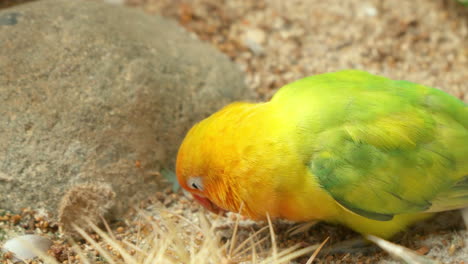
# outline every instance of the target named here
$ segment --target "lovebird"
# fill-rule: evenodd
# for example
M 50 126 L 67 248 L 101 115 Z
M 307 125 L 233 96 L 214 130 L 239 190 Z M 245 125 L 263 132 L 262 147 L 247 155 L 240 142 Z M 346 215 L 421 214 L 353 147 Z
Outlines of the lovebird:
M 230 104 L 192 127 L 181 144 L 177 157 L 176 172 L 179 184 L 207 209 L 216 213 L 232 211 L 256 220 L 265 220 L 267 213 L 270 217 L 299 221 L 317 220 L 344 225 L 362 234 L 370 234 L 387 239 L 414 223 L 430 216 L 437 212 L 468 207 L 468 107 L 464 102 L 440 90 L 407 81 L 394 80 L 357 70 L 344 70 L 304 78 L 284 86 L 267 102 L 258 103 L 238 102 Z

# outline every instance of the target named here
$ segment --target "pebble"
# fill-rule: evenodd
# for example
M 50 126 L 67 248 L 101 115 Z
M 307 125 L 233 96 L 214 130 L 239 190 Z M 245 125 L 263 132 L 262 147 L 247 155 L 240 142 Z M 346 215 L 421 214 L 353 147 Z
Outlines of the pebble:
M 125 232 L 125 228 L 120 226 L 116 229 L 116 232 L 120 234 Z
M 264 31 L 258 28 L 248 28 L 245 33 L 243 39 L 244 44 L 256 55 L 260 55 L 264 54 L 264 50 L 263 43 L 264 45 L 266 39 L 266 35 Z
M 423 246 L 417 250 L 415 251 L 419 254 L 422 255 L 426 255 L 430 250 L 427 246 Z
M 362 7 L 363 14 L 365 14 L 367 16 L 372 17 L 376 17 L 374 16 L 378 15 L 378 11 L 375 7 L 370 5 L 365 5 L 367 6 Z

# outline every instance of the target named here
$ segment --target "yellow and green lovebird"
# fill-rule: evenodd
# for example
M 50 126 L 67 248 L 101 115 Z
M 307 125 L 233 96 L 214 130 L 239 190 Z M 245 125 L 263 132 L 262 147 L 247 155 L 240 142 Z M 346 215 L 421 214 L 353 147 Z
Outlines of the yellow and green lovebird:
M 413 223 L 429 216 L 434 212 L 468 207 L 468 106 L 456 98 L 440 90 L 405 81 L 397 81 L 356 70 L 348 70 L 308 77 L 282 87 L 268 103 L 233 103 L 195 125 L 188 133 L 179 150 L 176 171 L 180 185 L 191 193 L 196 200 L 213 212 L 229 211 L 238 212 L 255 220 L 265 219 L 266 215 L 297 221 L 321 220 L 345 225 L 358 232 L 388 238 Z

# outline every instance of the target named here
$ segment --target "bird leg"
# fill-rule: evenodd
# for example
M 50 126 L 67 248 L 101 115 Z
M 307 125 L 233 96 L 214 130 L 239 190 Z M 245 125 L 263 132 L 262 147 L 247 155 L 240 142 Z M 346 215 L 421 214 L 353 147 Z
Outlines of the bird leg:
M 337 254 L 355 254 L 359 253 L 364 254 L 369 254 L 374 253 L 380 250 L 378 247 L 363 238 L 359 238 L 353 239 L 343 241 L 330 246 L 325 248 L 320 253 L 326 255 Z

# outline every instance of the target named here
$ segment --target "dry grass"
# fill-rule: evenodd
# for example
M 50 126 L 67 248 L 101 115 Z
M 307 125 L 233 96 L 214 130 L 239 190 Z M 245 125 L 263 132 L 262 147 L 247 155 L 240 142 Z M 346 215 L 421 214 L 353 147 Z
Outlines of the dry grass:
M 245 241 L 238 241 L 236 231 L 230 240 L 223 242 L 216 228 L 217 224 L 212 222 L 202 213 L 198 214 L 198 225 L 190 222 L 191 228 L 189 232 L 182 223 L 175 221 L 170 215 L 175 216 L 170 213 L 165 217 L 156 219 L 141 212 L 141 224 L 136 237 L 129 239 L 120 239 L 109 229 L 107 233 L 89 221 L 88 224 L 95 235 L 91 235 L 76 225 L 75 230 L 83 237 L 87 245 L 91 246 L 98 254 L 93 257 L 89 256 L 89 250 L 85 249 L 74 241 L 68 241 L 72 245 L 75 256 L 73 259 L 84 264 L 101 262 L 113 264 L 123 263 L 127 264 L 176 263 L 212 263 L 216 264 L 253 263 L 263 264 L 270 263 L 278 264 L 283 263 L 289 263 L 293 260 L 306 254 L 310 255 L 307 263 L 311 263 L 315 258 L 328 239 L 322 243 L 302 248 L 298 245 L 282 249 L 278 248 L 275 242 L 274 228 L 270 220 L 268 226 L 252 233 Z M 49 255 L 42 255 L 43 263 L 52 264 L 60 264 L 57 260 Z M 272 247 L 264 243 L 267 239 L 271 239 Z M 234 229 L 237 230 L 239 224 L 238 220 Z
M 354 263 L 361 261 L 372 263 L 392 263 L 388 255 L 382 252 L 365 256 L 361 253 L 347 254 L 318 254 L 326 242 L 327 247 L 341 241 L 357 237 L 353 233 L 344 228 L 329 225 L 309 223 L 294 225 L 280 221 L 261 223 L 243 220 L 237 214 L 230 214 L 228 218 L 218 217 L 203 210 L 195 203 L 186 197 L 166 191 L 165 198 L 171 197 L 172 202 L 166 205 L 156 198 L 148 201 L 126 217 L 110 224 L 99 227 L 89 222 L 87 232 L 81 227 L 74 226 L 81 238 L 68 239 L 60 233 L 55 223 L 48 223 L 43 214 L 27 210 L 22 214 L 3 216 L 4 222 L 0 219 L 0 228 L 11 229 L 17 228 L 16 234 L 8 233 L 1 240 L 5 240 L 22 233 L 34 233 L 49 237 L 54 243 L 48 253 L 39 260 L 31 262 L 52 264 L 59 263 L 127 263 L 131 264 L 158 263 L 289 263 Z M 453 260 L 462 260 L 466 247 L 464 240 L 468 238 L 465 231 L 461 231 L 457 214 L 451 213 L 437 217 L 426 224 L 419 225 L 395 244 L 375 238 L 369 238 L 393 256 L 409 263 L 461 263 Z M 448 219 L 455 219 L 455 226 L 447 227 Z M 2 263 L 14 263 L 9 259 L 5 259 Z M 31 229 L 25 228 L 27 222 L 32 225 Z

